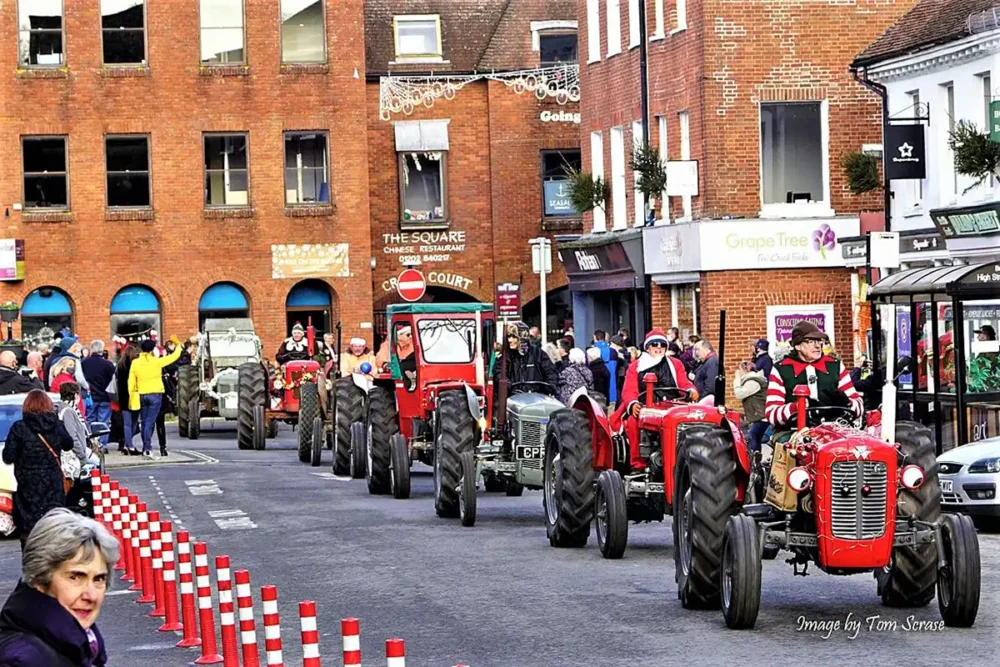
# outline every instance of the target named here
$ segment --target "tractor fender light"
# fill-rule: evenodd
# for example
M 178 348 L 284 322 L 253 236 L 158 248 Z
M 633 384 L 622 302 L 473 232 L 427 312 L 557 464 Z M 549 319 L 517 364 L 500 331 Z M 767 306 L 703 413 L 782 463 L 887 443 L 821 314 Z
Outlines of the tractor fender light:
M 904 466 L 900 472 L 900 481 L 904 487 L 910 490 L 914 490 L 920 488 L 924 481 L 925 477 L 925 473 L 918 465 L 911 465 Z
M 794 467 L 788 472 L 787 479 L 788 486 L 798 493 L 801 493 L 809 489 L 812 484 L 812 476 L 806 468 L 802 467 Z

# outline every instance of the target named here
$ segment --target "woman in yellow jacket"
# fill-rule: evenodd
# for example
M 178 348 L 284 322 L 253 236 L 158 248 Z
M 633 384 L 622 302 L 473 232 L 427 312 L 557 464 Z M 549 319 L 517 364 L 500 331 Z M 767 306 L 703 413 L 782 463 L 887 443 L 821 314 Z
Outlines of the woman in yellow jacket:
M 182 349 L 176 336 L 172 336 L 170 340 L 175 344 L 175 351 L 163 357 L 157 357 L 153 354 L 157 344 L 152 340 L 146 340 L 141 343 L 141 356 L 132 362 L 128 380 L 129 394 L 129 409 L 140 411 L 141 431 L 144 457 L 151 458 L 151 442 L 156 420 L 161 408 L 165 390 L 162 378 L 163 368 L 177 361 L 181 354 Z

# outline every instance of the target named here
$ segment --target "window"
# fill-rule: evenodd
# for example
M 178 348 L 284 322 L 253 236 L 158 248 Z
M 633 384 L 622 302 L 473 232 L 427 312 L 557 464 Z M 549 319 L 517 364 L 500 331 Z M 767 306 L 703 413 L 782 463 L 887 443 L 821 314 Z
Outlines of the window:
M 23 66 L 59 66 L 65 62 L 63 31 L 63 0 L 18 0 L 18 65 Z
M 991 119 L 990 106 L 992 99 L 991 74 L 987 72 L 980 75 L 982 83 L 984 102 L 983 128 L 985 133 L 990 134 L 991 124 Z M 992 173 L 984 182 L 983 189 L 992 189 L 996 183 L 996 178 Z
M 106 137 L 107 204 L 109 208 L 128 207 L 150 207 L 149 146 L 147 137 L 141 136 Z
M 640 174 L 637 172 L 633 172 L 634 186 L 633 194 L 634 210 L 634 225 L 641 228 L 645 223 L 645 209 L 646 201 L 644 196 L 638 188 Z M 631 129 L 632 131 L 632 144 L 633 152 L 638 151 L 644 144 L 643 125 L 641 121 L 633 121 Z
M 947 120 L 947 124 L 948 132 L 945 140 L 956 127 L 954 87 L 952 83 L 948 83 L 943 85 L 946 100 Z M 949 148 L 947 148 L 947 154 L 949 159 L 946 161 L 947 177 L 944 181 L 950 184 L 951 194 L 956 197 L 958 193 L 958 174 L 954 164 L 954 152 Z
M 548 216 L 575 216 L 579 215 L 571 202 L 569 194 L 569 170 L 575 170 L 579 171 L 581 167 L 581 158 L 579 150 L 563 150 L 559 151 L 543 151 L 542 156 L 543 184 L 543 215 Z
M 438 60 L 443 56 L 440 19 L 438 15 L 412 15 L 394 17 L 394 26 L 396 49 L 396 58 L 401 59 L 413 59 L 422 60 L 429 59 Z
M 100 0 L 102 22 L 103 62 L 107 65 L 133 65 L 146 63 L 145 25 L 144 0 Z
M 654 0 L 654 16 L 655 24 L 653 37 L 660 38 L 665 36 L 664 0 Z
M 683 111 L 678 113 L 678 119 L 680 135 L 680 160 L 691 160 L 690 135 L 690 119 L 688 111 Z M 692 220 L 692 199 L 691 195 L 684 195 L 682 199 L 682 221 L 688 221 Z
M 611 128 L 611 173 L 612 211 L 613 229 L 623 229 L 627 227 L 627 213 L 625 167 L 624 129 L 620 127 Z
M 24 189 L 24 208 L 69 208 L 67 141 L 66 137 L 25 137 L 22 141 Z
M 629 48 L 638 46 L 641 42 L 640 19 L 640 0 L 628 0 L 629 18 Z
M 658 148 L 661 159 L 665 166 L 668 159 L 668 126 L 666 116 L 657 116 L 658 134 Z M 661 196 L 661 221 L 669 221 L 669 202 L 665 189 Z
M 606 19 L 607 23 L 607 55 L 610 56 L 621 53 L 621 15 L 620 0 L 607 0 L 606 7 L 607 15 Z
M 763 204 L 810 202 L 824 201 L 823 147 L 821 108 L 819 103 L 761 104 L 761 132 Z
M 677 25 L 675 29 L 675 33 L 687 29 L 686 12 L 686 0 L 676 0 Z
M 923 180 L 917 179 L 909 180 L 911 190 L 912 206 L 916 208 L 921 206 L 923 198 Z M 919 115 L 919 111 L 920 99 L 919 90 L 908 93 L 912 110 L 912 114 L 907 114 L 915 117 Z
M 601 58 L 600 49 L 600 13 L 599 4 L 600 0 L 588 0 L 587 5 L 587 11 L 588 63 L 599 62 Z
M 230 135 L 208 135 L 204 136 L 205 206 L 249 206 L 248 156 L 247 137 L 244 133 Z
M 201 63 L 206 64 L 226 64 L 241 63 L 245 62 L 244 47 L 244 13 L 243 0 L 200 0 L 201 38 Z
M 448 319 L 422 319 L 417 322 L 420 348 L 424 362 L 432 364 L 469 364 L 473 359 L 477 344 L 476 338 L 477 330 L 476 320 L 472 319 L 446 318 Z
M 447 221 L 446 194 L 446 166 L 447 154 L 443 151 L 428 151 L 424 152 L 402 152 L 398 153 L 402 222 L 418 222 Z
M 327 135 L 323 133 L 286 133 L 284 138 L 285 150 L 285 179 L 286 205 L 306 204 L 329 203 Z
M 290 63 L 305 64 L 326 62 L 326 45 L 325 18 L 323 0 L 280 0 L 281 20 L 281 37 L 282 63 Z
M 554 32 L 556 33 L 541 34 L 539 38 L 540 50 L 540 65 L 554 65 L 564 63 L 576 63 L 578 59 L 578 39 L 576 33 Z
M 591 168 L 592 178 L 595 180 L 604 178 L 604 159 L 603 136 L 600 131 L 591 132 Z M 593 232 L 601 232 L 606 231 L 606 217 L 607 213 L 604 206 L 593 208 Z

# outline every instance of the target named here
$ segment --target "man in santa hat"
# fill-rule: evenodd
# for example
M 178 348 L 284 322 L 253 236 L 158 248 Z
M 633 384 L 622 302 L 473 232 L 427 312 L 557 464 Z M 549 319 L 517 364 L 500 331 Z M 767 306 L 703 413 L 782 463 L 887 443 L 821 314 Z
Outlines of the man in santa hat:
M 284 364 L 290 361 L 309 359 L 308 342 L 305 336 L 305 331 L 301 324 L 297 322 L 292 329 L 292 335 L 282 342 L 275 356 L 276 361 L 280 364 Z
M 344 354 L 341 363 L 341 368 L 342 376 L 347 377 L 356 372 L 360 372 L 360 368 L 363 363 L 367 362 L 372 365 L 373 372 L 376 367 L 376 360 L 375 356 L 367 346 L 364 338 L 356 337 L 349 340 L 349 354 Z
M 682 363 L 678 358 L 666 355 L 669 343 L 666 333 L 659 329 L 652 329 L 646 336 L 642 354 L 631 363 L 627 371 L 621 393 L 621 400 L 617 411 L 611 417 L 611 426 L 616 429 L 624 427 L 630 446 L 630 464 L 633 472 L 641 472 L 645 470 L 646 462 L 640 454 L 640 431 L 638 421 L 638 416 L 642 406 L 641 398 L 645 391 L 645 385 L 641 380 L 647 374 L 652 373 L 658 378 L 654 388 L 676 388 L 687 393 L 690 400 L 697 400 L 697 391 L 688 378 Z

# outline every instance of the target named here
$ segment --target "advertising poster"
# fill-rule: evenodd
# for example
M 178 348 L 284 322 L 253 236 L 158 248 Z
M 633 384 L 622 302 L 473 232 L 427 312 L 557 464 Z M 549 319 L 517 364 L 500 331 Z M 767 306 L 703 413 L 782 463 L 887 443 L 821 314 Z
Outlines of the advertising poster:
M 766 335 L 771 343 L 790 342 L 792 330 L 797 322 L 804 320 L 811 322 L 830 337 L 831 345 L 835 345 L 833 304 L 828 304 L 814 305 L 767 306 L 767 312 L 768 331 Z

